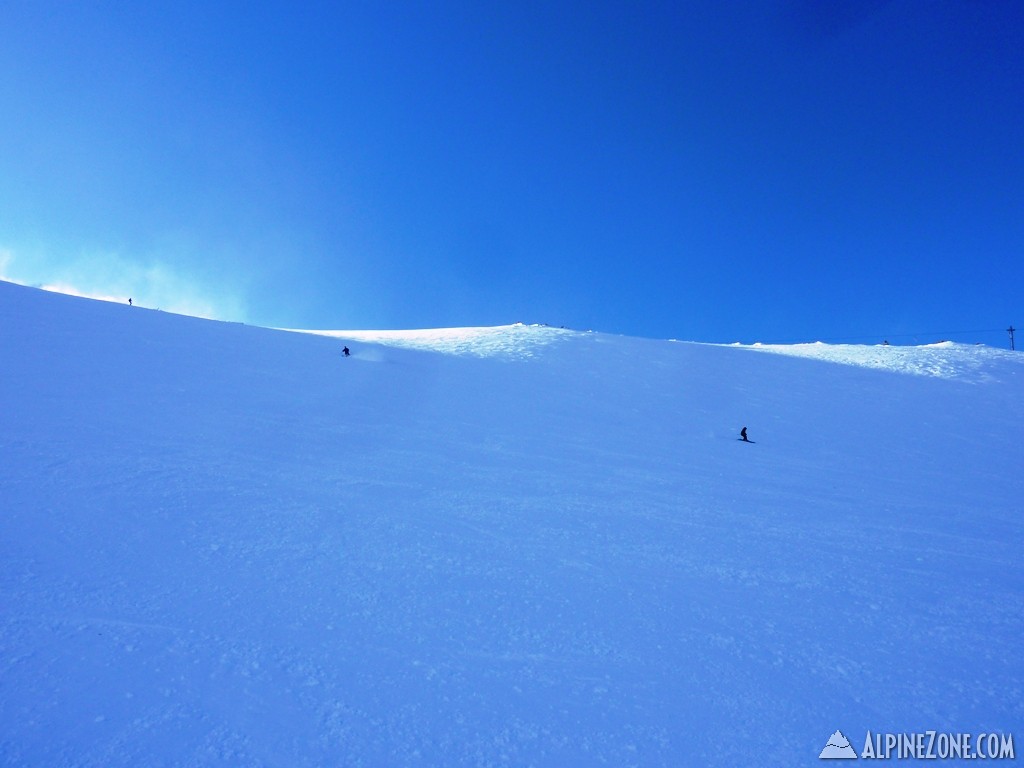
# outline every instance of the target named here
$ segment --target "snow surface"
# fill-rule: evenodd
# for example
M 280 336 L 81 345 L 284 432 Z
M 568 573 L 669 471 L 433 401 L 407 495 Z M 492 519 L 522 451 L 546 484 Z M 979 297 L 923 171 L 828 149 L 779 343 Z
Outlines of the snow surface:
M 946 341 L 923 346 L 859 345 L 831 345 L 818 342 L 807 344 L 779 345 L 754 344 L 744 348 L 765 352 L 817 359 L 832 362 L 881 369 L 910 374 L 962 379 L 968 381 L 988 381 L 1002 368 L 996 362 L 1002 362 L 1011 375 L 1016 375 L 1022 362 L 1021 356 L 1007 350 L 997 350 L 986 346 L 959 344 Z
M 53 294 L 0 282 L 0 764 L 15 766 L 673 766 L 811 765 L 837 728 L 858 748 L 865 732 L 1012 732 L 1024 723 L 1024 599 L 1021 358 L 985 348 L 897 349 L 902 356 L 926 355 L 942 376 L 916 376 L 723 346 L 653 341 L 529 326 L 443 333 L 309 335 L 220 323 Z M 745 425 L 755 445 L 736 440 Z
M 347 340 L 374 343 L 402 348 L 426 350 L 457 355 L 472 355 L 482 357 L 500 356 L 508 359 L 515 358 L 521 359 L 534 356 L 540 347 L 556 343 L 574 332 L 542 325 L 526 325 L 518 323 L 506 326 L 411 330 L 363 331 L 299 331 Z

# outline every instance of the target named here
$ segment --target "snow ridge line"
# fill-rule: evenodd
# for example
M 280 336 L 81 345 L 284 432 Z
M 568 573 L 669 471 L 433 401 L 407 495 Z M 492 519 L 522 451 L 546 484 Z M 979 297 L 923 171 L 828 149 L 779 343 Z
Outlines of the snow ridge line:
M 526 359 L 534 356 L 538 350 L 579 332 L 538 324 L 528 325 L 517 323 L 503 326 L 405 330 L 317 330 L 281 329 L 296 332 L 327 336 L 340 339 L 463 356 L 490 357 L 503 357 L 515 359 Z

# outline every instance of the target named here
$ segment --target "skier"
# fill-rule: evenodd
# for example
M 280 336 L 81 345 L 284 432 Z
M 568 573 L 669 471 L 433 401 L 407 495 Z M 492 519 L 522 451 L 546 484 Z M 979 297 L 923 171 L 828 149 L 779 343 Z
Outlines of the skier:
M 130 297 L 128 300 L 129 305 L 132 306 L 132 300 Z
M 741 430 L 741 434 L 740 432 L 741 437 L 740 439 L 745 442 L 750 442 L 747 435 L 747 428 L 744 426 Z
M 349 349 L 346 345 L 343 349 L 343 356 L 347 357 L 350 356 L 350 351 Z

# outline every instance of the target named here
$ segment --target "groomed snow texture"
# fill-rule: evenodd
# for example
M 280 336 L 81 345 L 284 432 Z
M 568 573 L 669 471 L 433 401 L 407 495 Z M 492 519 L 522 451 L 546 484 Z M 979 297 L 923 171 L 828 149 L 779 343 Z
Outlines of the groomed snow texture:
M 837 728 L 859 749 L 865 731 L 1024 732 L 1024 482 L 1024 357 L 983 347 L 851 348 L 805 358 L 771 350 L 645 340 L 532 326 L 408 333 L 311 335 L 214 322 L 0 284 L 0 764 L 7 766 L 671 766 L 812 765 Z M 754 444 L 737 440 L 745 425 Z

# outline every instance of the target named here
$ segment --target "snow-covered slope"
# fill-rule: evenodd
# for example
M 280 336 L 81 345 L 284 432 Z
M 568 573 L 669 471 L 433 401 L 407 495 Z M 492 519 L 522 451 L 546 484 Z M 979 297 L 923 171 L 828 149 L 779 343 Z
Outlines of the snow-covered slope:
M 882 345 L 830 345 L 819 342 L 809 344 L 775 345 L 756 344 L 747 348 L 763 351 L 910 374 L 974 381 L 987 381 L 1006 364 L 1009 371 L 1016 371 L 1020 360 L 1016 353 L 1006 350 L 997 350 L 986 346 L 960 344 L 947 341 L 929 345 L 909 347 Z
M 449 354 L 485 357 L 497 356 L 506 359 L 522 359 L 534 356 L 541 348 L 557 342 L 573 332 L 541 325 L 528 326 L 521 323 L 507 326 L 394 331 L 303 331 L 308 333 L 342 339 L 348 341 L 368 342 L 401 348 L 425 350 Z
M 706 766 L 813 764 L 837 728 L 858 747 L 865 731 L 1011 732 L 1024 722 L 1024 571 L 1021 497 L 1022 358 L 979 347 L 965 369 L 959 347 L 897 350 L 940 362 L 943 376 L 921 376 L 722 346 L 661 342 L 526 326 L 448 333 L 318 336 L 218 323 L 0 285 L 0 764 L 34 766 Z M 745 425 L 754 445 L 736 440 Z

